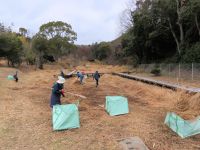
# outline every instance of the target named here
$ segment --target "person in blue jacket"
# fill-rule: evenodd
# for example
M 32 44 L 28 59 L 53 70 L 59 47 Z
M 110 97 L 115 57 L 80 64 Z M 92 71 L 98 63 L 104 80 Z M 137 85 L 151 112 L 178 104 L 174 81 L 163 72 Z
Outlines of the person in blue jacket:
M 96 81 L 96 88 L 97 86 L 98 88 L 100 75 L 97 70 L 93 75 L 93 79 L 97 80 Z
M 84 83 L 83 82 L 84 76 L 81 72 L 77 72 L 77 77 L 80 78 L 80 84 Z
M 65 97 L 63 89 L 64 87 L 65 79 L 63 77 L 59 76 L 58 79 L 54 85 L 53 84 L 51 98 L 50 102 L 50 106 L 52 109 L 54 105 L 60 105 L 61 103 L 61 99 L 60 101 L 61 97 L 61 94 L 64 98 Z

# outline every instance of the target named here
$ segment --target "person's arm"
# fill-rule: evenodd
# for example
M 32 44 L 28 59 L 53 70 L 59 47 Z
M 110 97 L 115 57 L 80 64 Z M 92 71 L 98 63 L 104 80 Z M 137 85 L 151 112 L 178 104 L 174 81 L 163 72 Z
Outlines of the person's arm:
M 65 97 L 63 88 L 61 91 L 61 95 L 64 97 Z
M 63 84 L 59 86 L 60 90 L 62 96 L 65 97 L 64 92 L 64 85 Z

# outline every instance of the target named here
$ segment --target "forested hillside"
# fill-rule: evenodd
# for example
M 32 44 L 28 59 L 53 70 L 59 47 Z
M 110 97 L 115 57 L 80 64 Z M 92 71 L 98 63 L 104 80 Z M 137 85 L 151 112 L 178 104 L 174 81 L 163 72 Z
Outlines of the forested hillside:
M 137 63 L 168 62 L 200 62 L 200 0 L 137 0 L 136 5 L 136 9 L 132 11 L 131 9 L 129 12 L 131 25 L 127 31 L 123 36 L 122 43 L 123 55 L 127 57 L 127 56 L 131 56 Z

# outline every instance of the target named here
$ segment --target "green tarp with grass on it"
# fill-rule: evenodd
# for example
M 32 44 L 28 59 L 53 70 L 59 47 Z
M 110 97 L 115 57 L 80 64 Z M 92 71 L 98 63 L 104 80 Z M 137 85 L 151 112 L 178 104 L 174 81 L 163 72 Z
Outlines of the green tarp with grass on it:
M 198 117 L 194 120 L 185 120 L 183 119 L 179 116 L 172 112 L 168 112 L 166 117 L 165 120 L 165 124 L 175 132 L 182 138 L 184 138 L 195 135 L 200 133 L 200 117 Z
M 106 96 L 106 101 L 105 108 L 109 115 L 112 116 L 120 115 L 129 113 L 128 102 L 127 98 L 120 96 Z
M 52 118 L 53 124 L 53 130 L 62 130 L 67 129 L 78 128 L 80 127 L 79 114 L 78 107 L 74 104 L 68 104 L 66 105 L 57 105 L 53 106 Z

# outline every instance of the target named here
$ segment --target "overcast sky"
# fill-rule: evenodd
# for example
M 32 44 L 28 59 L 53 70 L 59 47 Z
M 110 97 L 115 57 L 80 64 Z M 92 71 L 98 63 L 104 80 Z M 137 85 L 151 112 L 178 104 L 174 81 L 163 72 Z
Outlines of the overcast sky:
M 39 26 L 44 23 L 51 21 L 63 21 L 68 23 L 72 25 L 73 30 L 78 33 L 78 38 L 76 43 L 81 44 L 90 44 L 94 42 L 106 41 L 110 41 L 114 39 L 119 36 L 120 30 L 120 14 L 127 8 L 128 0 L 0 0 L 0 21 L 6 25 L 10 25 L 13 23 L 14 26 L 12 28 L 17 31 L 19 27 L 24 27 L 30 30 L 31 34 L 38 32 Z

